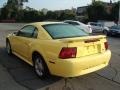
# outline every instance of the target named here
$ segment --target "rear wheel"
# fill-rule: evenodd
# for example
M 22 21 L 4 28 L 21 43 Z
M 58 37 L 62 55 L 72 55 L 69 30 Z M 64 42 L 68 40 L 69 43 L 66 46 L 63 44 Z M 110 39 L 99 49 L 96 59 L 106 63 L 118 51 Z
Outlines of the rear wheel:
M 49 73 L 47 66 L 43 59 L 42 59 L 40 55 L 36 55 L 36 57 L 35 55 L 33 59 L 34 61 L 34 68 L 36 73 L 40 78 L 44 78 L 48 77 Z
M 12 51 L 11 46 L 9 41 L 6 41 L 6 50 L 9 55 L 13 54 L 12 53 Z

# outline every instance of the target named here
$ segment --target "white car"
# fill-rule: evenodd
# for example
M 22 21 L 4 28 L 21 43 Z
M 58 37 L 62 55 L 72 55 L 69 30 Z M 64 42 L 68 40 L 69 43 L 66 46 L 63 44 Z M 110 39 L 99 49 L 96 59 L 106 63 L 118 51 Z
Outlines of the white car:
M 100 23 L 94 22 L 88 22 L 88 25 L 91 25 L 92 30 L 94 31 L 92 32 L 101 32 L 105 33 L 105 31 L 109 31 L 109 28 L 105 26 Z
M 73 25 L 79 28 L 84 30 L 84 31 L 88 33 L 92 33 L 92 30 L 91 25 L 87 25 L 78 21 L 69 20 L 65 20 L 64 23 L 72 24 Z

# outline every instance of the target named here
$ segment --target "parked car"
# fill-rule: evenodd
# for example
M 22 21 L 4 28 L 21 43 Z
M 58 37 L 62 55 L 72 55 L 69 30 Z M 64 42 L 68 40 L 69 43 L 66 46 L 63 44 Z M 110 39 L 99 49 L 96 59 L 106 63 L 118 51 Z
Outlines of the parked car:
M 98 20 L 97 23 L 99 23 L 103 25 L 103 26 L 110 27 L 116 25 L 114 21 L 102 21 Z
M 111 21 L 99 21 L 96 23 L 98 23 L 105 27 L 107 29 L 103 29 L 103 33 L 106 35 L 108 35 L 110 29 L 109 28 L 116 25 L 115 22 Z
M 109 29 L 108 35 L 112 36 L 116 36 L 120 35 L 120 25 L 117 25 L 110 27 L 110 31 Z
M 58 22 L 36 22 L 38 23 L 33 23 L 25 25 L 22 29 L 14 33 L 10 34 L 6 37 L 6 49 L 8 54 L 14 54 L 32 66 L 34 66 L 35 71 L 38 76 L 42 78 L 45 77 L 50 74 L 59 76 L 64 77 L 74 77 L 90 73 L 101 69 L 107 66 L 109 62 L 111 56 L 111 52 L 108 47 L 108 43 L 105 36 L 101 35 L 95 36 L 89 36 L 89 34 L 78 28 L 72 25 L 64 23 Z
M 105 33 L 109 31 L 109 28 L 100 23 L 94 22 L 88 22 L 88 25 L 91 25 L 91 27 L 93 31 L 93 33 L 99 32 L 103 32 L 105 34 L 107 34 Z
M 79 28 L 84 30 L 84 31 L 88 33 L 92 33 L 92 29 L 90 25 L 87 25 L 78 21 L 69 20 L 65 20 L 64 23 L 72 24 L 73 25 Z

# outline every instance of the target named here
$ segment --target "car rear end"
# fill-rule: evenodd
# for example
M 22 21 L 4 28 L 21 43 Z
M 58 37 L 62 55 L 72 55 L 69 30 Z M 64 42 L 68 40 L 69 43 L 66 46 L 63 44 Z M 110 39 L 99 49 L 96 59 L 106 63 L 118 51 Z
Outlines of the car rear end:
M 48 31 L 50 35 L 53 37 L 53 41 L 56 41 L 59 42 L 65 45 L 63 47 L 58 45 L 56 45 L 56 49 L 58 46 L 59 50 L 57 49 L 58 51 L 54 53 L 57 53 L 56 60 L 54 61 L 54 65 L 52 64 L 49 65 L 50 72 L 53 74 L 58 76 L 62 76 L 62 77 L 76 77 L 76 76 L 84 75 L 84 74 L 87 74 L 99 70 L 105 67 L 109 64 L 109 61 L 111 57 L 111 53 L 108 47 L 108 43 L 105 36 L 102 35 L 99 35 L 99 36 L 90 36 L 84 33 L 84 32 L 79 31 L 80 29 L 75 29 L 75 27 L 73 28 L 73 26 L 72 27 L 70 26 L 71 28 L 69 28 L 69 30 L 67 30 L 68 25 L 67 27 L 64 27 L 64 25 L 63 26 L 62 25 L 60 25 L 61 28 L 60 29 L 57 29 L 57 27 L 55 28 L 55 30 L 54 29 L 51 29 L 51 31 L 49 30 Z M 55 32 L 56 30 L 59 30 L 59 35 L 58 36 L 56 34 L 58 34 L 58 33 Z M 48 29 L 48 28 L 44 27 L 45 29 Z M 51 51 L 53 54 L 54 52 Z M 73 32 L 73 29 L 74 29 L 74 32 Z M 77 32 L 77 30 L 80 32 Z M 66 29 L 63 29 L 66 28 Z M 62 30 L 63 30 L 63 33 Z M 52 31 L 52 33 L 51 32 Z M 71 36 L 72 35 L 72 37 Z
M 88 40 L 88 37 L 76 39 L 68 40 L 60 40 L 65 43 L 67 42 L 68 43 L 68 47 L 63 47 L 60 52 L 59 55 L 58 61 L 57 59 L 56 62 L 57 67 L 55 68 L 55 72 L 52 73 L 56 73 L 54 74 L 59 75 L 65 77 L 73 77 L 82 75 L 96 71 L 103 68 L 109 64 L 110 56 L 111 58 L 111 53 L 109 49 L 108 48 L 108 42 L 107 42 L 105 37 L 103 36 L 91 36 L 91 38 L 90 36 Z

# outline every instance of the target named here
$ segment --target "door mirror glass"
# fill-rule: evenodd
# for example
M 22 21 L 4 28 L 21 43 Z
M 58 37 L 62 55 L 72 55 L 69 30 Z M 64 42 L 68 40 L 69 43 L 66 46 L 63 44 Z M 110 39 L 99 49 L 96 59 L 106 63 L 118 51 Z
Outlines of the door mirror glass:
M 15 35 L 17 35 L 18 32 L 17 31 L 12 33 Z

